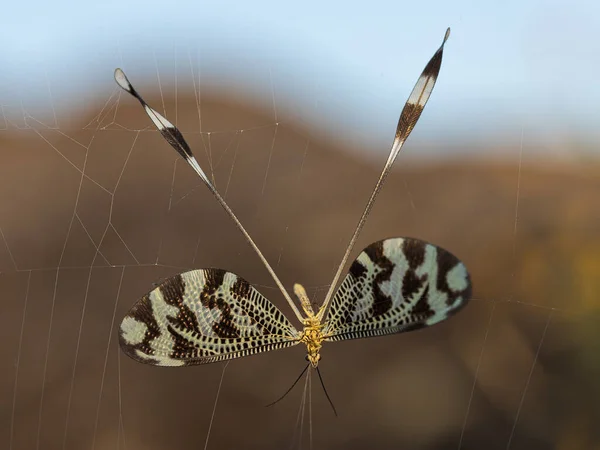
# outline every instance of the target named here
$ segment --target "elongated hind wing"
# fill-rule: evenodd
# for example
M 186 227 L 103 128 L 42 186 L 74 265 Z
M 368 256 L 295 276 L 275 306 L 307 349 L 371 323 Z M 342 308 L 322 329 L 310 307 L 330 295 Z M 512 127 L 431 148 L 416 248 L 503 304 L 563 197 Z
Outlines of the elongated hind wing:
M 410 238 L 393 238 L 376 242 L 366 247 L 355 261 L 334 296 L 326 324 L 323 331 L 327 341 L 335 341 L 385 335 L 418 329 L 443 321 L 466 305 L 471 296 L 472 288 L 469 274 L 464 264 L 448 251 L 426 242 Z
M 218 269 L 200 269 L 179 274 L 168 279 L 138 301 L 121 322 L 119 333 L 121 347 L 126 354 L 137 361 L 158 366 L 181 366 L 210 363 L 254 354 L 291 346 L 298 344 L 298 332 L 278 308 L 263 296 L 245 280 L 232 273 Z

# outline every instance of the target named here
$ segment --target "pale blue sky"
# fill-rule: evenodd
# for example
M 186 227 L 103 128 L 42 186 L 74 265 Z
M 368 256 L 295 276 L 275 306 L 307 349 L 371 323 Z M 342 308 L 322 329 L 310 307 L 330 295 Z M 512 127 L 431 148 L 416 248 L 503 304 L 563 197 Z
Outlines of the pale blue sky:
M 600 115 L 600 89 L 596 74 L 600 73 L 600 7 L 594 2 L 522 1 L 438 1 L 428 2 L 368 1 L 293 2 L 281 1 L 193 1 L 171 2 L 105 0 L 87 4 L 69 1 L 40 2 L 12 2 L 3 6 L 0 32 L 4 42 L 0 55 L 0 101 L 7 115 L 22 103 L 30 112 L 49 107 L 49 86 L 53 104 L 59 108 L 71 103 L 83 105 L 96 95 L 105 100 L 114 87 L 112 70 L 121 65 L 137 84 L 157 85 L 156 66 L 160 69 L 163 86 L 172 85 L 175 72 L 182 83 L 190 80 L 189 57 L 199 66 L 206 82 L 243 85 L 269 102 L 272 85 L 280 109 L 291 108 L 305 120 L 323 124 L 332 119 L 340 126 L 354 128 L 357 134 L 381 133 L 388 141 L 403 103 L 422 68 L 441 41 L 447 25 L 452 28 L 439 81 L 428 109 L 424 132 L 451 139 L 467 134 L 508 133 L 519 137 L 522 129 L 543 135 L 552 133 L 596 136 Z

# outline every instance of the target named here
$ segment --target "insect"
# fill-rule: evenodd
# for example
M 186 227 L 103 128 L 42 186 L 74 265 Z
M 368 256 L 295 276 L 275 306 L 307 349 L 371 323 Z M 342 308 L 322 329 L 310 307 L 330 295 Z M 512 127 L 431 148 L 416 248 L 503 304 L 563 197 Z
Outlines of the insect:
M 337 284 L 359 234 L 398 153 L 414 127 L 432 91 L 440 69 L 444 46 L 449 36 L 449 28 L 440 46 L 422 72 L 401 113 L 390 154 L 364 210 L 319 311 L 314 311 L 305 289 L 299 284 L 294 284 L 294 293 L 301 304 L 302 314 L 260 250 L 201 168 L 179 130 L 146 103 L 134 88 L 121 69 L 115 69 L 115 79 L 119 86 L 138 100 L 164 138 L 194 170 L 235 223 L 267 269 L 302 325 L 302 330 L 297 330 L 281 311 L 245 280 L 237 275 L 222 269 L 201 269 L 184 272 L 167 279 L 138 301 L 121 322 L 119 333 L 121 347 L 128 356 L 143 363 L 160 366 L 184 366 L 217 362 L 301 344 L 306 346 L 307 367 L 317 368 L 321 357 L 320 351 L 324 342 L 363 338 L 415 330 L 443 321 L 463 307 L 471 297 L 471 280 L 465 265 L 449 252 L 432 244 L 414 238 L 394 238 L 378 241 L 365 248 L 354 262 L 337 290 Z

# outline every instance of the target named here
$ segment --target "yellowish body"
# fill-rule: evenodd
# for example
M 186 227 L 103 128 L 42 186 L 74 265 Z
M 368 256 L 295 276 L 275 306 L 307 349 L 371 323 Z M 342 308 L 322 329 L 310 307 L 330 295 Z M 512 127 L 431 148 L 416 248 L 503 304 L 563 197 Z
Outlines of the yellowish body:
M 294 284 L 294 293 L 299 299 L 306 316 L 305 320 L 303 322 L 304 327 L 299 340 L 307 346 L 307 355 L 306 359 L 309 361 L 313 368 L 317 368 L 321 355 L 319 353 L 325 338 L 322 332 L 324 325 L 321 323 L 320 314 L 315 314 L 304 288 L 299 284 Z

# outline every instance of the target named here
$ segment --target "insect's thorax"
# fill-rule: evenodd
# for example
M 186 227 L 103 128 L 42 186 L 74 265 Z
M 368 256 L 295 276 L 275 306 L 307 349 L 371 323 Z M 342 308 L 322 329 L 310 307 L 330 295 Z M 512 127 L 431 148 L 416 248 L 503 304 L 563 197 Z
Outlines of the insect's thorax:
M 316 368 L 321 357 L 319 353 L 324 340 L 324 336 L 322 332 L 324 325 L 321 321 L 319 314 L 315 314 L 309 299 L 304 288 L 299 284 L 294 284 L 294 292 L 300 301 L 306 317 L 303 323 L 304 327 L 299 339 L 307 346 L 307 360 L 309 361 L 313 368 Z

